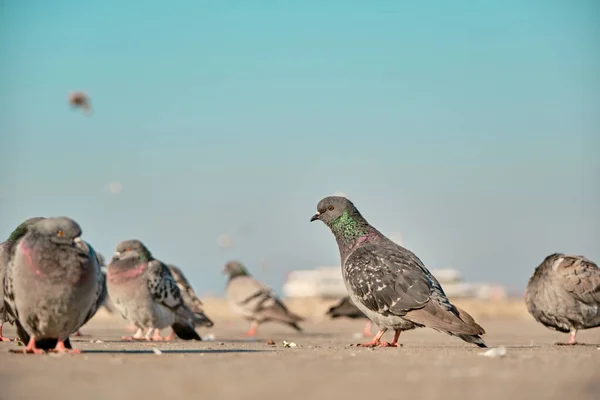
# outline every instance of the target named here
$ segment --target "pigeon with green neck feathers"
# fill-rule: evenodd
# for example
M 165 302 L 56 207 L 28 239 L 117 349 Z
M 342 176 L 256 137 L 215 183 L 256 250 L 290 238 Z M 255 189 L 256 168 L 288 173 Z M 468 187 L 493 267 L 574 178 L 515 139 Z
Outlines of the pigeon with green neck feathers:
M 165 340 L 160 334 L 161 329 L 171 326 L 176 335 L 183 340 L 202 340 L 194 328 L 193 323 L 203 323 L 185 304 L 182 295 L 167 266 L 154 258 L 146 246 L 140 240 L 127 240 L 118 244 L 115 254 L 107 268 L 107 287 L 110 298 L 115 306 L 126 319 L 138 328 L 134 336 L 123 338 L 127 340 L 151 340 L 160 341 Z
M 365 315 L 381 328 L 371 342 L 358 345 L 366 347 L 399 347 L 398 339 L 401 332 L 419 327 L 428 327 L 458 337 L 463 340 L 481 347 L 487 347 L 480 335 L 485 333 L 484 329 L 476 323 L 469 314 L 450 303 L 440 284 L 414 253 L 390 240 L 367 222 L 350 200 L 343 197 L 332 196 L 322 199 L 317 206 L 317 212 L 310 221 L 320 220 L 330 228 L 337 242 L 341 259 L 342 276 L 351 299 Z M 388 329 L 393 329 L 395 333 L 393 341 L 388 343 L 380 340 Z
M 238 313 L 251 322 L 251 326 L 246 335 L 251 337 L 255 336 L 258 326 L 262 323 L 270 321 L 283 323 L 299 331 L 303 330 L 297 323 L 303 321 L 303 318 L 290 312 L 280 299 L 276 295 L 272 290 L 251 276 L 245 267 L 240 263 L 236 261 L 231 261 L 226 264 L 224 271 L 229 277 L 226 288 L 226 296 L 229 303 L 234 312 Z

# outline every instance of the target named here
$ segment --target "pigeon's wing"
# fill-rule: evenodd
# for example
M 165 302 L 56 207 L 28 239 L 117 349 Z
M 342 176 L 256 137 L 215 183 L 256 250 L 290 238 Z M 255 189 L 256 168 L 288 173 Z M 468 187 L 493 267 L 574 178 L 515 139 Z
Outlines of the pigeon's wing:
M 183 273 L 180 269 L 173 265 L 167 265 L 170 271 L 175 282 L 179 288 L 184 299 L 185 304 L 193 311 L 203 312 L 202 308 L 203 304 L 197 296 L 191 285 Z
M 596 305 L 600 304 L 600 268 L 593 262 L 581 256 L 566 256 L 558 258 L 552 266 L 555 270 L 554 279 L 559 280 L 560 284 L 576 299 L 581 302 L 588 305 Z
M 81 326 L 88 322 L 93 317 L 104 302 L 107 296 L 106 279 L 106 275 L 101 271 L 100 262 L 103 260 L 90 244 L 86 242 L 88 249 L 88 258 L 89 262 L 93 263 L 96 274 L 96 280 L 97 282 L 95 294 L 95 300 L 92 307 L 87 314 Z
M 167 266 L 158 260 L 153 260 L 148 263 L 148 271 L 149 275 L 148 282 L 148 287 L 154 301 L 176 312 L 185 307 L 183 298 L 180 291 L 175 282 Z
M 371 310 L 384 315 L 391 314 L 399 316 L 417 324 L 444 331 L 450 331 L 457 334 L 484 334 L 483 328 L 476 324 L 468 314 L 461 316 L 461 312 L 451 304 L 442 291 L 438 290 L 439 284 L 426 269 L 418 258 L 411 251 L 401 248 L 379 246 L 368 243 L 361 246 L 353 252 L 347 260 L 344 267 L 348 283 L 361 302 Z
M 228 295 L 230 299 L 238 308 L 243 309 L 249 314 L 254 315 L 259 315 L 265 318 L 280 320 L 286 322 L 297 322 L 302 320 L 302 318 L 290 312 L 285 305 L 281 302 L 273 291 L 269 288 L 250 276 L 240 276 L 231 280 L 228 289 Z

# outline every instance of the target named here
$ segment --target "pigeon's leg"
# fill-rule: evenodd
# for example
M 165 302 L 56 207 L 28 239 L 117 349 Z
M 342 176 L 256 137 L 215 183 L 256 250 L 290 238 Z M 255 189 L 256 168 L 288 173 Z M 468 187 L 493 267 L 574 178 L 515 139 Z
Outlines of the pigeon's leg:
M 61 353 L 65 353 L 80 354 L 82 350 L 78 349 L 67 349 L 64 344 L 64 341 L 60 340 L 58 340 L 56 345 L 52 352 Z
M 29 342 L 23 352 L 26 353 L 40 354 L 44 354 L 46 352 L 45 351 L 36 347 L 36 340 L 34 336 L 31 336 Z
M 390 343 L 384 341 L 380 342 L 379 347 L 400 347 L 403 345 L 398 343 L 398 340 L 401 333 L 401 330 L 399 329 L 395 329 L 395 333 L 392 342 L 388 342 Z
M 2 334 L 2 324 L 0 324 L 0 342 L 9 341 L 11 341 L 11 339 L 7 337 L 4 337 Z
M 577 329 L 573 329 L 570 333 L 570 338 L 568 342 L 569 345 L 573 345 L 577 344 L 576 337 L 577 333 Z
M 372 321 L 368 320 L 370 321 L 367 321 L 363 330 L 363 333 L 364 337 L 370 337 L 371 335 L 372 325 Z
M 149 330 L 149 332 L 153 332 L 153 334 L 151 338 L 149 338 L 153 341 L 164 341 L 165 339 L 160 334 L 160 329 L 157 328 Z
M 137 340 L 144 340 L 143 332 L 142 328 L 138 328 L 136 332 L 133 336 L 128 336 L 130 337 L 124 336 L 123 335 L 122 340 L 130 341 Z
M 254 337 L 256 334 L 258 326 L 259 325 L 257 321 L 252 321 L 249 331 L 248 330 L 245 334 L 245 336 L 251 337 Z
M 381 345 L 381 339 L 388 329 L 389 328 L 382 328 L 373 339 L 372 341 L 367 343 L 353 345 L 356 347 L 376 347 Z
M 175 339 L 176 338 L 176 334 L 174 330 L 171 327 L 171 332 L 166 338 L 165 336 L 165 341 L 171 341 Z

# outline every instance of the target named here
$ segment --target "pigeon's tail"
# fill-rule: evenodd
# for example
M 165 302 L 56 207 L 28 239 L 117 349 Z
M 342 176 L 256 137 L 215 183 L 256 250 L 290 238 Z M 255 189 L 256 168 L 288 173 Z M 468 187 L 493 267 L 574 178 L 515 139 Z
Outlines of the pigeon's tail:
M 195 330 L 193 326 L 192 326 L 186 321 L 178 321 L 173 324 L 172 327 L 173 330 L 178 337 L 183 340 L 194 340 L 201 341 L 201 338 Z
M 354 319 L 359 318 L 366 318 L 366 316 L 351 302 L 349 298 L 344 298 L 337 304 L 329 308 L 326 315 L 333 319 L 343 317 Z
M 301 332 L 303 331 L 301 327 L 299 326 L 297 322 L 289 322 L 288 325 L 294 328 L 296 331 Z
M 463 340 L 463 341 L 474 344 L 481 348 L 486 348 L 488 347 L 485 343 L 483 339 L 478 335 L 457 334 L 456 336 Z
M 194 324 L 197 326 L 211 327 L 215 324 L 202 312 L 195 312 L 194 315 Z

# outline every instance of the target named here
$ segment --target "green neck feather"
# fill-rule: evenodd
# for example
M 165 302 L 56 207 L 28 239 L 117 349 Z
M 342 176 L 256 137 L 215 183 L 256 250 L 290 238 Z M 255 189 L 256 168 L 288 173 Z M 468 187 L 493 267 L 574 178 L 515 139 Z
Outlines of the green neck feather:
M 350 215 L 346 210 L 342 215 L 335 220 L 331 222 L 330 227 L 336 238 L 344 240 L 351 240 L 366 235 L 369 231 L 369 225 L 360 214 L 356 215 Z

